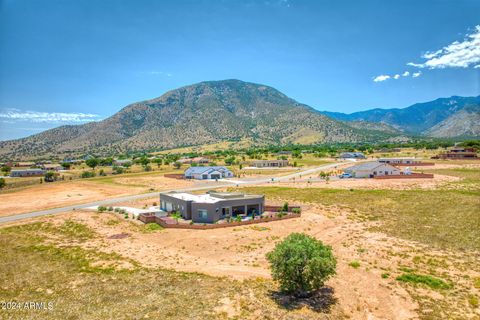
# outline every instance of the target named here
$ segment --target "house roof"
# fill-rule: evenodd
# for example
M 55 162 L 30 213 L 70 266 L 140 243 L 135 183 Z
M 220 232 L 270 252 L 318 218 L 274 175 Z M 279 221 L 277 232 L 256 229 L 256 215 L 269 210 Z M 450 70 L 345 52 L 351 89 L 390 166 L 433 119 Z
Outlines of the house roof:
M 364 157 L 365 155 L 361 152 L 344 152 L 343 154 L 342 152 L 340 156 L 347 156 L 345 155 L 356 157 Z
M 189 168 L 185 170 L 185 174 L 201 174 L 210 172 L 215 171 L 229 171 L 226 167 L 222 166 L 204 166 L 202 167 L 189 167 Z
M 374 162 L 369 162 L 361 163 L 359 164 L 345 169 L 345 171 L 370 171 L 380 166 L 389 166 L 393 168 L 396 168 L 386 163 L 381 163 L 376 161 Z
M 387 157 L 383 158 L 379 158 L 378 160 L 380 161 L 384 160 L 382 161 L 389 160 L 420 160 L 419 158 L 409 157 Z
M 36 168 L 32 169 L 14 169 L 10 171 L 11 173 L 16 172 L 42 172 L 45 170 L 41 169 Z
M 245 199 L 254 198 L 259 198 L 264 196 L 258 195 L 238 193 L 213 193 L 215 192 L 203 194 L 198 195 L 185 192 L 170 192 L 168 193 L 163 193 L 169 196 L 179 199 L 187 201 L 192 201 L 198 203 L 215 203 L 220 201 L 229 200 Z

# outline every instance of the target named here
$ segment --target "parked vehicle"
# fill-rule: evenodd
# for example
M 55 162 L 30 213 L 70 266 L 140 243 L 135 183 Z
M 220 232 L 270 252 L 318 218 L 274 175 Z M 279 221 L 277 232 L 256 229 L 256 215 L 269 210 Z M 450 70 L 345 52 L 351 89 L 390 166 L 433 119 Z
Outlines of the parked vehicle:
M 353 178 L 353 176 L 349 173 L 344 173 L 340 175 L 339 176 L 340 179 L 347 178 Z

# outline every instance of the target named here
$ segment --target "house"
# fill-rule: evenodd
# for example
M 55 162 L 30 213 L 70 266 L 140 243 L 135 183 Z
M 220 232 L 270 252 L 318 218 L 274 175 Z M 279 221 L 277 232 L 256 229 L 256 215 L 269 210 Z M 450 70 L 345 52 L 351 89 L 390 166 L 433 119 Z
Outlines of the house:
M 113 165 L 116 166 L 120 166 L 131 165 L 132 161 L 128 159 L 116 159 L 113 161 Z
M 452 148 L 446 152 L 438 155 L 438 158 L 443 159 L 478 159 L 477 153 L 475 148 L 467 147 L 468 148 L 463 147 L 459 147 L 457 146 Z
M 18 162 L 13 165 L 15 167 L 26 167 L 28 168 L 33 167 L 37 164 L 34 162 Z
M 288 160 L 280 159 L 278 160 L 255 160 L 251 162 L 251 165 L 254 167 L 260 168 L 271 167 L 285 167 L 289 165 L 289 164 Z
M 177 162 L 184 164 L 190 164 L 194 163 L 199 164 L 205 164 L 209 163 L 209 159 L 208 158 L 200 157 L 196 157 L 194 158 L 183 158 L 178 160 Z
M 59 171 L 65 169 L 59 164 L 46 164 L 48 163 L 41 165 L 40 167 L 45 170 L 50 171 Z
M 382 158 L 378 159 L 378 162 L 391 164 L 394 165 L 417 165 L 422 163 L 421 160 L 415 158 L 399 157 L 397 158 Z
M 340 154 L 338 158 L 345 159 L 364 159 L 367 157 L 361 152 L 346 152 L 341 154 Z
M 344 172 L 350 174 L 356 178 L 372 178 L 376 176 L 395 175 L 401 175 L 401 170 L 387 163 L 383 163 L 376 161 L 374 162 L 368 162 L 359 164 L 345 169 Z
M 10 177 L 28 177 L 43 176 L 44 174 L 44 170 L 42 169 L 21 169 L 19 170 L 11 170 L 10 173 Z
M 265 199 L 263 195 L 257 195 L 238 193 L 226 193 L 212 191 L 199 195 L 182 192 L 174 192 L 160 193 L 160 209 L 167 212 L 178 212 L 184 219 L 191 220 L 198 223 L 214 223 L 225 218 L 263 213 L 265 205 Z
M 233 173 L 230 170 L 223 166 L 206 166 L 204 167 L 191 167 L 185 170 L 184 175 L 186 179 L 197 179 L 201 180 L 214 179 L 228 178 L 233 177 Z

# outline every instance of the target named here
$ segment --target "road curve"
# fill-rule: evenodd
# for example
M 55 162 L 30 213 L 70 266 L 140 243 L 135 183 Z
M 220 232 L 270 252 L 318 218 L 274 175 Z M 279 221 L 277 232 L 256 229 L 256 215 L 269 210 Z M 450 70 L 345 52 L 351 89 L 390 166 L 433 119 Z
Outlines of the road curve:
M 0 217 L 0 224 L 5 223 L 48 215 L 58 214 L 69 211 L 82 209 L 94 206 L 108 206 L 117 203 L 154 197 L 159 195 L 160 191 L 155 191 L 157 192 L 146 193 L 120 197 L 81 204 L 73 205 L 45 210 Z M 274 182 L 282 181 L 287 181 L 298 176 L 312 174 L 319 171 L 330 169 L 344 163 L 342 162 L 338 162 L 303 170 L 283 176 L 277 177 L 264 177 L 248 181 L 242 181 L 241 186 L 253 185 L 272 182 L 272 178 Z M 182 189 L 164 190 L 160 192 L 179 191 L 192 191 L 203 190 L 240 185 L 240 184 L 235 181 L 222 180 L 219 184 Z

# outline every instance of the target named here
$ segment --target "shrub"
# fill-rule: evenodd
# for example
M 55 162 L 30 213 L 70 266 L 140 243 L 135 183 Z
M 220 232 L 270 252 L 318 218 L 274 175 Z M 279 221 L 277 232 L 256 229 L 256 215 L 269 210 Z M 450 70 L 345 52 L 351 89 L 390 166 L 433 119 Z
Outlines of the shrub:
M 326 280 L 335 274 L 336 260 L 333 255 L 331 247 L 323 244 L 322 242 L 308 235 L 299 233 L 292 233 L 284 240 L 277 244 L 273 250 L 267 254 L 267 259 L 271 265 L 273 279 L 279 282 L 281 291 L 294 294 L 298 296 L 303 296 L 307 295 L 313 291 L 321 288 Z
M 113 207 L 109 206 L 111 207 L 108 207 L 108 211 L 113 211 Z
M 288 202 L 285 202 L 282 207 L 281 210 L 282 211 L 284 212 L 288 212 L 289 206 Z
M 384 280 L 385 279 L 389 278 L 390 274 L 388 273 L 382 273 L 381 276 Z
M 356 269 L 360 267 L 360 262 L 359 262 L 355 260 L 351 262 L 350 261 L 349 266 L 350 266 Z
M 292 213 L 298 214 L 301 213 L 301 208 L 293 208 L 292 211 Z
M 474 295 L 470 295 L 470 296 L 468 300 L 470 305 L 475 308 L 479 306 L 479 301 L 478 297 Z
M 107 208 L 104 206 L 98 206 L 97 209 L 98 212 L 102 212 L 107 211 Z
M 0 178 L 0 189 L 4 188 L 6 186 L 6 182 L 4 178 Z
M 422 284 L 426 285 L 431 288 L 436 289 L 449 289 L 451 286 L 441 279 L 435 278 L 431 276 L 427 275 L 423 275 L 414 273 L 406 273 L 402 275 L 397 277 L 396 280 L 403 282 L 407 282 L 417 284 Z
M 90 178 L 95 177 L 95 172 L 87 171 L 83 172 L 82 171 L 81 178 Z

